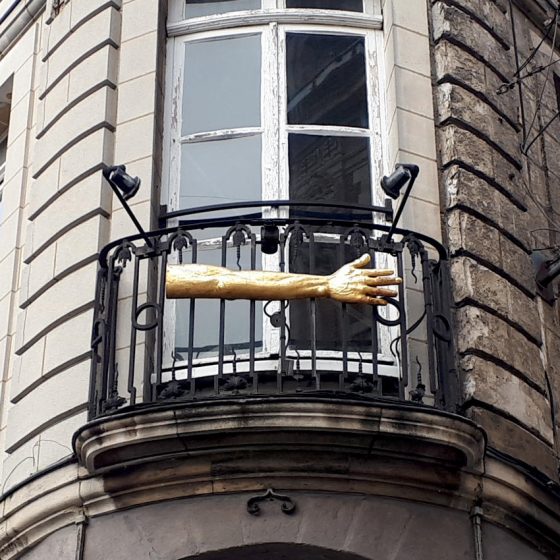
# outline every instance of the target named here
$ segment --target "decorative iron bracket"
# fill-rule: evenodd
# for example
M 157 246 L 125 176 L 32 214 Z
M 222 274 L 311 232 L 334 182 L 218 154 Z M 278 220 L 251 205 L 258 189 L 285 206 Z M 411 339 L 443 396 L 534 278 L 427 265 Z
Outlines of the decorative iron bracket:
M 271 502 L 277 500 L 282 502 L 281 510 L 284 514 L 289 515 L 293 514 L 296 509 L 296 505 L 290 497 L 276 493 L 272 488 L 268 488 L 264 494 L 250 498 L 247 503 L 247 510 L 251 515 L 256 516 L 260 515 L 261 510 L 259 504 L 260 502 L 267 501 Z

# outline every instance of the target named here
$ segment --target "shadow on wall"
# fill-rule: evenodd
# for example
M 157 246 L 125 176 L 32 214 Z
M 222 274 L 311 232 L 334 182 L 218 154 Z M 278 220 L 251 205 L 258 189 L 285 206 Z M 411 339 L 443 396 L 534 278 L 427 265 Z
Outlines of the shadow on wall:
M 180 560 L 187 560 L 190 558 L 196 558 L 196 560 L 261 560 L 265 558 L 268 560 L 365 560 L 364 557 L 349 553 L 331 550 L 315 546 L 284 543 L 269 543 L 259 545 L 236 547 L 216 552 L 212 552 L 199 555 L 186 557 Z

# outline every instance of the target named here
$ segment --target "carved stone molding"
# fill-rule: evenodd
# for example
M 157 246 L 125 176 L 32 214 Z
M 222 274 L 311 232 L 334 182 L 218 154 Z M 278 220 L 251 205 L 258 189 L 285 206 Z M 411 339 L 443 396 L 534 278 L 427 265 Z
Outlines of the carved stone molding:
M 336 449 L 351 454 L 387 454 L 407 460 L 421 459 L 459 470 L 464 468 L 475 473 L 481 473 L 485 444 L 484 434 L 477 426 L 465 418 L 424 407 L 384 403 L 366 403 L 344 400 L 309 398 L 250 398 L 178 404 L 159 407 L 102 418 L 83 427 L 76 435 L 74 443 L 76 452 L 82 464 L 92 473 L 106 472 L 133 464 L 156 461 L 171 455 L 211 454 L 238 449 L 250 449 L 256 453 L 273 445 L 289 452 L 296 449 L 319 453 L 330 452 Z

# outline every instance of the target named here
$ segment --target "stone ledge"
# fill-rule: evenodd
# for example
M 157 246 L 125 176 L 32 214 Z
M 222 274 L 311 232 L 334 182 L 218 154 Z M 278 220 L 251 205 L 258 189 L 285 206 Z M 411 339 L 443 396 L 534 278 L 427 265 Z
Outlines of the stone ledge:
M 85 426 L 75 435 L 74 445 L 78 458 L 90 473 L 107 472 L 124 467 L 155 461 L 172 456 L 207 456 L 218 453 L 255 452 L 272 447 L 289 451 L 297 448 L 315 452 L 335 451 L 360 455 L 379 454 L 438 463 L 444 466 L 481 473 L 485 443 L 484 434 L 479 428 L 464 418 L 432 409 L 394 403 L 367 403 L 329 398 L 295 398 L 238 398 L 146 408 L 96 420 Z

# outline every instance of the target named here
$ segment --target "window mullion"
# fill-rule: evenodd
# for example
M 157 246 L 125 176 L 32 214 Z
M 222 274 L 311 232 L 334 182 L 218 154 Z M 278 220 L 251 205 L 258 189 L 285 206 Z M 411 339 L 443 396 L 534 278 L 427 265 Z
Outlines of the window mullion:
M 366 55 L 366 76 L 368 96 L 368 107 L 370 139 L 371 182 L 372 186 L 372 204 L 377 205 L 383 205 L 385 197 L 379 185 L 380 180 L 384 173 L 384 144 L 385 138 L 383 137 L 384 125 L 383 118 L 384 112 L 380 109 L 385 106 L 385 85 L 379 80 L 380 72 L 379 65 L 383 57 L 378 55 L 383 52 L 381 34 L 374 31 L 370 31 L 365 36 Z
M 271 23 L 262 35 L 263 48 L 262 63 L 262 95 L 261 118 L 262 126 L 264 130 L 262 144 L 263 148 L 262 165 L 263 199 L 278 199 L 279 189 L 278 164 L 278 138 L 279 132 L 278 125 L 279 113 L 278 106 L 279 84 L 277 67 L 278 49 L 278 27 L 277 23 Z
M 279 109 L 278 113 L 279 121 L 278 119 L 279 141 L 278 146 L 279 160 L 278 173 L 279 171 L 280 198 L 285 199 L 289 199 L 289 175 L 287 117 L 287 85 L 286 52 L 286 32 L 284 28 L 280 28 L 278 35 L 278 50 L 277 69 L 279 86 L 278 95 L 278 105 Z

